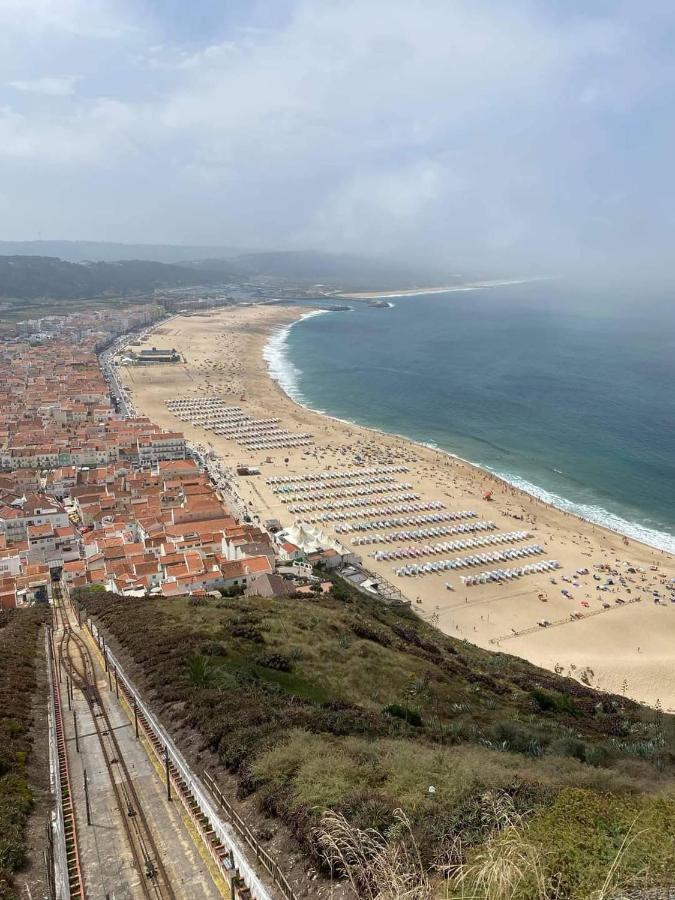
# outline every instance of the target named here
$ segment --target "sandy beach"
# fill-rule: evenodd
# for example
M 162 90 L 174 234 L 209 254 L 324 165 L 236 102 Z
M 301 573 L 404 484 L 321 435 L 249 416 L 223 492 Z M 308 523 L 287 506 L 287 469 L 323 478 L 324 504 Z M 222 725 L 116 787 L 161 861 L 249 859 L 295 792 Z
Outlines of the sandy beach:
M 486 288 L 527 283 L 532 281 L 549 280 L 544 278 L 529 278 L 525 279 L 495 280 L 460 283 L 448 286 L 441 286 L 422 288 L 416 288 L 393 291 L 340 292 L 334 295 L 340 298 L 358 300 L 381 299 L 432 294 L 440 294 L 474 290 Z
M 675 558 L 544 504 L 463 461 L 399 438 L 334 420 L 301 407 L 284 394 L 268 374 L 262 351 L 271 333 L 307 313 L 307 309 L 278 305 L 237 307 L 191 316 L 177 316 L 157 327 L 144 345 L 177 349 L 185 362 L 172 365 L 119 368 L 138 414 L 146 414 L 163 427 L 182 430 L 190 440 L 212 450 L 229 467 L 245 464 L 261 468 L 261 476 L 238 478 L 237 491 L 260 519 L 277 518 L 285 526 L 304 517 L 293 513 L 265 480 L 271 476 L 353 469 L 356 475 L 363 467 L 401 465 L 409 471 L 396 477 L 407 483 L 421 504 L 441 502 L 445 512 L 469 510 L 496 526 L 493 535 L 528 530 L 527 544 L 540 544 L 546 554 L 531 560 L 555 559 L 562 565 L 558 571 L 528 575 L 503 583 L 463 586 L 458 570 L 412 577 L 397 576 L 394 571 L 402 562 L 373 560 L 369 553 L 411 545 L 411 541 L 354 547 L 368 570 L 396 585 L 419 613 L 447 633 L 493 650 L 514 654 L 606 690 L 675 711 L 675 604 L 654 602 L 653 590 L 669 596 L 663 585 L 675 576 Z M 179 419 L 166 406 L 167 399 L 217 396 L 256 419 L 279 418 L 281 427 L 313 436 L 310 446 L 251 451 L 232 440 Z M 321 527 L 351 548 L 354 534 L 335 534 L 335 523 L 325 522 Z M 372 497 L 374 503 L 387 501 L 386 495 Z M 532 560 L 497 565 L 521 565 Z M 492 490 L 492 500 L 483 499 Z

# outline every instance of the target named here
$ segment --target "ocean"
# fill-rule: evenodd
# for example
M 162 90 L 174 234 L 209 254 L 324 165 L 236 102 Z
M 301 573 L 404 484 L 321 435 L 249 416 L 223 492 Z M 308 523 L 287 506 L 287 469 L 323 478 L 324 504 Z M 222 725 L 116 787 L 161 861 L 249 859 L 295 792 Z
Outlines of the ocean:
M 395 433 L 460 456 L 555 505 L 655 546 L 675 553 L 675 305 L 669 296 L 583 288 L 558 279 L 461 291 L 388 298 L 392 308 L 376 308 L 350 300 L 351 310 L 314 313 L 273 335 L 265 351 L 271 373 L 291 397 L 310 408 L 352 422 Z

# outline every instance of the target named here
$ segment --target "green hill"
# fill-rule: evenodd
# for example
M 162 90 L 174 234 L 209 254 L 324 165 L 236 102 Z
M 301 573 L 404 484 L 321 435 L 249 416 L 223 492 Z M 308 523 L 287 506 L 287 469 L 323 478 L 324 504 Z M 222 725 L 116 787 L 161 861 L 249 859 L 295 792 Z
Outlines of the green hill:
M 95 590 L 78 593 L 78 599 L 113 640 L 169 728 L 238 778 L 239 793 L 273 821 L 258 832 L 271 837 L 280 826 L 300 844 L 306 860 L 328 871 L 330 862 L 352 877 L 358 897 L 394 897 L 405 893 L 383 893 L 377 879 L 417 885 L 409 897 L 591 898 L 605 883 L 652 887 L 669 884 L 675 876 L 675 820 L 673 719 L 620 697 L 601 694 L 502 653 L 490 653 L 445 636 L 404 609 L 388 608 L 338 583 L 331 595 L 299 600 L 236 598 L 209 601 L 120 598 Z M 485 885 L 486 872 L 499 873 L 500 893 Z M 336 858 L 354 843 L 348 865 Z M 463 872 L 466 882 L 462 893 L 455 878 Z
M 214 284 L 222 282 L 226 277 L 222 272 L 216 273 L 205 269 L 196 273 L 185 267 L 144 260 L 124 260 L 113 262 L 74 263 L 51 257 L 18 255 L 14 256 L 0 256 L 0 297 L 19 300 L 96 298 L 107 295 L 130 295 L 141 292 L 148 292 L 159 288 L 182 287 L 200 284 Z

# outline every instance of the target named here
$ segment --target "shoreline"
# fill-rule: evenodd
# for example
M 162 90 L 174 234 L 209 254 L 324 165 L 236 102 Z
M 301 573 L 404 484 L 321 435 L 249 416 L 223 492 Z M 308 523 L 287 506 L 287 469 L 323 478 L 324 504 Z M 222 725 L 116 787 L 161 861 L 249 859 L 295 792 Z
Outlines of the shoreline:
M 470 282 L 448 286 L 443 286 L 387 291 L 339 292 L 332 296 L 340 298 L 358 300 L 381 299 L 423 295 L 428 294 L 439 294 L 468 291 L 495 287 L 530 283 L 545 280 L 551 280 L 551 277 L 534 277 L 530 278 L 497 280 Z
M 596 507 L 600 514 L 624 524 L 624 529 L 617 527 L 613 528 L 604 521 L 583 514 L 580 510 L 584 505 L 535 484 L 522 476 L 502 474 L 431 442 L 424 442 L 405 434 L 389 431 L 373 425 L 339 417 L 321 409 L 310 406 L 306 401 L 295 378 L 299 370 L 284 353 L 284 346 L 292 329 L 303 321 L 330 311 L 323 309 L 316 309 L 301 314 L 292 322 L 272 332 L 263 348 L 262 357 L 266 364 L 269 376 L 289 399 L 309 412 L 320 415 L 347 426 L 362 428 L 380 435 L 390 435 L 424 448 L 438 452 L 473 468 L 478 472 L 494 478 L 509 488 L 514 488 L 541 503 L 596 527 L 639 543 L 651 549 L 669 554 L 675 553 L 675 536 L 631 521 L 602 507 Z M 277 357 L 273 367 L 268 358 L 268 347 Z M 653 536 L 651 540 L 646 537 L 645 532 Z M 555 497 L 558 503 L 545 497 Z M 278 340 L 278 344 L 272 347 L 272 343 Z M 281 371 L 285 365 L 288 372 Z
M 262 353 L 271 338 L 311 311 L 303 307 L 274 305 L 218 310 L 201 317 L 179 317 L 158 327 L 149 339 L 156 346 L 175 346 L 185 356 L 185 364 L 121 370 L 139 413 L 152 416 L 161 426 L 183 430 L 187 438 L 212 450 L 230 469 L 245 461 L 261 469 L 262 476 L 237 479 L 237 489 L 252 514 L 291 525 L 297 518 L 265 481 L 271 475 L 326 471 L 394 462 L 406 466 L 408 474 L 402 476 L 423 501 L 441 501 L 448 510 L 474 509 L 479 519 L 490 520 L 504 533 L 526 528 L 548 557 L 559 560 L 561 566 L 552 585 L 551 574 L 531 575 L 503 583 L 464 587 L 455 572 L 449 574 L 454 590 L 445 590 L 446 573 L 410 578 L 396 577 L 392 561 L 379 562 L 367 554 L 383 545 L 355 547 L 369 570 L 400 588 L 418 613 L 449 634 L 490 649 L 504 650 L 597 687 L 653 704 L 659 701 L 664 708 L 675 708 L 675 675 L 671 649 L 675 635 L 675 605 L 653 605 L 650 593 L 675 577 L 674 557 L 560 510 L 510 485 L 499 476 L 440 449 L 417 444 L 407 438 L 342 421 L 300 405 L 270 375 Z M 314 445 L 302 449 L 248 452 L 230 440 L 177 419 L 165 406 L 165 400 L 178 396 L 215 395 L 259 418 L 278 417 L 285 429 L 313 433 Z M 599 592 L 592 576 L 596 564 L 618 569 L 622 583 Z M 319 526 L 350 547 L 353 534 L 337 534 L 332 523 Z M 544 617 L 555 627 L 536 628 Z M 487 490 L 495 494 L 489 502 L 483 497 Z M 626 561 L 636 574 L 626 574 Z

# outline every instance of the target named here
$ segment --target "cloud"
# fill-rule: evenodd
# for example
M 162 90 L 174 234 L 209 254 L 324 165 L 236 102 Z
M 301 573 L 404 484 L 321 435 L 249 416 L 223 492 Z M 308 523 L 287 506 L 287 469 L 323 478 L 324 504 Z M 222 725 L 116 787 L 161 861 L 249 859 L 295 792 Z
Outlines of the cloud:
M 75 85 L 77 78 L 73 77 L 43 77 L 34 79 L 10 81 L 9 85 L 16 90 L 50 96 L 67 96 L 73 94 Z
M 133 131 L 132 121 L 134 114 L 130 108 L 117 101 L 102 98 L 77 110 L 69 117 L 57 117 L 46 115 L 37 119 L 22 114 L 9 107 L 0 108 L 0 159 L 45 167 L 44 172 L 53 178 L 55 165 L 63 167 L 64 173 L 83 165 L 112 165 L 130 149 L 129 136 Z
M 544 5 L 524 0 L 426 0 L 421 9 L 406 0 L 298 0 L 265 22 L 265 3 L 256 4 L 255 20 L 246 18 L 252 5 L 233 3 L 213 34 L 179 38 L 191 9 L 181 7 L 180 17 L 140 14 L 141 4 L 109 0 L 0 0 L 0 25 L 21 32 L 20 9 L 29 3 L 36 24 L 24 38 L 43 71 L 62 72 L 78 59 L 77 80 L 25 73 L 25 53 L 4 54 L 0 69 L 10 93 L 0 97 L 0 157 L 14 165 L 34 167 L 34 193 L 19 179 L 13 204 L 29 218 L 60 197 L 52 182 L 57 170 L 69 181 L 70 201 L 55 217 L 63 237 L 96 234 L 99 220 L 118 222 L 118 239 L 309 246 L 458 261 L 490 260 L 494 266 L 564 265 L 665 253 L 664 231 L 670 222 L 675 72 L 671 51 L 675 14 L 665 2 L 655 0 L 649 15 L 630 3 L 608 0 L 595 10 L 575 1 Z M 61 98 L 53 109 L 40 102 L 40 94 Z
M 129 29 L 132 23 L 125 15 L 122 6 L 112 0 L 0 0 L 0 25 L 4 30 L 32 35 L 47 31 L 52 37 L 60 35 L 71 35 L 87 38 L 117 38 Z

